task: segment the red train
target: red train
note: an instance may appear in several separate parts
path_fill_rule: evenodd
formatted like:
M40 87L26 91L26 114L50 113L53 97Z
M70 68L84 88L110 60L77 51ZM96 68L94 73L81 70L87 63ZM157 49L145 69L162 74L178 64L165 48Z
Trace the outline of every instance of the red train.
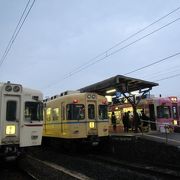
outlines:
M180 99L179 99L175 96L172 96L168 97L154 97L146 98L141 100L137 107L137 111L140 116L142 109L149 118L148 122L150 130L157 130L162 132L171 131L178 131L176 130L180 128ZM115 114L117 119L116 124L118 132L123 130L123 126L122 117L124 113L130 111L130 119L132 118L133 114L133 109L132 107L129 103L125 101L125 103L112 105L109 108L109 117L111 117L111 112L115 111L114 112Z

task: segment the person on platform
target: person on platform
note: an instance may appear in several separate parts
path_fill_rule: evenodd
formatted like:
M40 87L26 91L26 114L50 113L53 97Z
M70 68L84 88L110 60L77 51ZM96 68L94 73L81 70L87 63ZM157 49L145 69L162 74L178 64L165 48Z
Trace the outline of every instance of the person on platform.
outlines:
M116 131L116 117L114 112L112 112L111 121L113 126L113 130Z
M129 128L129 112L125 112L123 116L123 122L124 128L124 132L128 132Z
M138 131L142 132L141 121L138 113L136 112L135 111L134 119L135 129L135 133L140 132Z
M140 119L142 120L142 124L143 128L148 126L149 121L148 123L148 121L151 119L144 113L144 109L143 111L142 109Z

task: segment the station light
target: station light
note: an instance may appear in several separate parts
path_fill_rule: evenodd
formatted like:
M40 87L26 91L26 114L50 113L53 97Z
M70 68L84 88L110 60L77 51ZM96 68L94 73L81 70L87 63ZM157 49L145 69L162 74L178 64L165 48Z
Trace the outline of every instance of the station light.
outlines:
M112 93L116 91L116 89L113 89L106 91L107 94Z
M139 91L132 91L131 94L134 95L138 95L139 93Z
M108 102L112 102L112 96L105 96Z

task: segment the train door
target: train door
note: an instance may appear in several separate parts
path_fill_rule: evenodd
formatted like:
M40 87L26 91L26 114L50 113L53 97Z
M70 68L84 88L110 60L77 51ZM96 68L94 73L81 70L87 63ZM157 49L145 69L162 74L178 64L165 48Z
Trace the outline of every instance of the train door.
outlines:
M64 122L66 118L64 117L66 116L65 111L66 110L65 103L63 102L61 104L61 109L60 107L61 110L60 116L61 114L60 123L61 128L60 128L62 136L64 134L65 130L65 124L62 122Z
M151 130L156 130L155 116L155 113L154 104L149 104L149 111L150 121L151 123L150 124Z
M95 102L88 102L88 124L87 122L88 130L88 134L91 135L96 135L98 134L98 130L97 117L97 111L96 107L97 107Z
M2 112L3 112L3 117L2 115L4 122L3 120L4 126L3 134L2 136L5 141L6 141L7 138L7 142L9 137L10 138L12 143L13 140L15 144L16 143L19 143L19 131L20 113L20 96L6 96L5 94L4 99L4 108Z
M178 115L179 117L178 111L178 107L176 103L173 103L172 106L172 114L173 120L173 124L176 125L178 124Z

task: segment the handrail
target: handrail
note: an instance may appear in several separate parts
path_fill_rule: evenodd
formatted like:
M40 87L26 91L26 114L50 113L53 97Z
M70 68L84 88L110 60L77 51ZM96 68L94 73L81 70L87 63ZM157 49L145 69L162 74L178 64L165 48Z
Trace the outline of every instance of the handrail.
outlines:
M152 121L144 120L141 119L141 122L147 122L149 126L151 122L152 123L160 125L164 125L165 133L165 138L166 136L165 141L167 145L168 141L168 131L167 131L171 126L171 128L174 127L172 128L176 127L180 127L179 125L175 125L168 123L161 122L160 124L160 122L156 122ZM142 136L143 134L143 128L142 130Z

